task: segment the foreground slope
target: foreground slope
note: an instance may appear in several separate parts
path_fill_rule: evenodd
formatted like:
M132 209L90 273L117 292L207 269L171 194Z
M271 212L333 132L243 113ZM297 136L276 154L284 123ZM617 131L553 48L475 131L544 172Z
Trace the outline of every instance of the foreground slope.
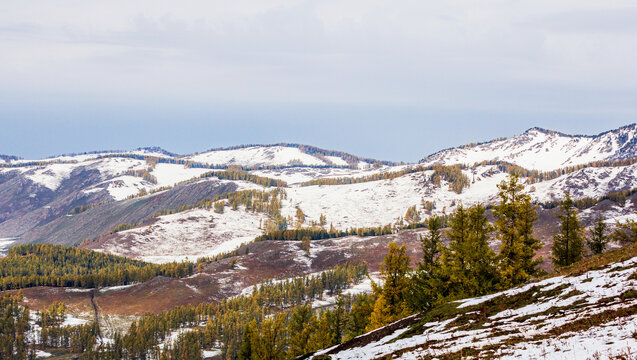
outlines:
M457 359L463 357L492 359L634 359L637 353L637 259L634 244L628 248L620 249L591 260L572 269L568 273L495 294L443 304L425 313L409 317L335 347L321 351L316 354L327 355L333 359L378 359L383 358L420 359ZM597 267L599 260L610 257L622 257L621 261Z

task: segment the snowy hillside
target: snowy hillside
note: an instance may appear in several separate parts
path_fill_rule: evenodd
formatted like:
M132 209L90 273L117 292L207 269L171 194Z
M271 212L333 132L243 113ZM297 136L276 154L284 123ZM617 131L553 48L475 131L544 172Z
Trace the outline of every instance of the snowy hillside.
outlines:
M385 225L395 222L399 217L404 216L408 207L417 205L423 217L427 216L421 205L422 200L435 202L434 214L450 213L459 204L470 205L476 203L493 203L497 201L498 184L509 175L499 171L493 166L482 166L463 171L473 182L459 194L449 189L447 184L443 182L440 187L434 185L430 180L433 171L428 171L410 174L391 180L384 180L347 185L297 186L287 189L288 199L282 210L283 216L294 216L298 207L306 214L307 219L317 221L322 213L326 216L328 224L332 222L336 228L343 229L352 227ZM526 188L534 200L541 202L548 202L562 199L566 191L570 191L574 198L597 198L614 191L631 189L637 187L637 165L609 168L587 168L550 180L532 184Z
M347 167L350 165L344 158L337 156L328 156L308 154L297 147L276 145L272 146L262 145L245 147L214 150L186 157L187 160L211 165L237 165L247 167L266 167L297 166L342 167ZM364 162L359 166L365 166Z
M151 225L120 232L117 236L94 245L88 245L87 248L156 263L164 263L188 259L194 261L201 257L209 257L234 250L242 244L252 241L255 237L261 234L260 224L265 218L264 214L246 212L243 208L233 211L228 210L221 214L203 209L195 209L180 213L158 217L157 221Z
M568 135L538 128L533 128L518 136L475 145L471 145L444 150L429 156L421 161L427 164L473 164L477 162L492 160L500 160L516 164L525 168L545 171L602 160L613 160L637 157L637 125L634 124L593 136Z
M637 348L637 257L626 261L576 275L555 277L499 293L443 305L427 313L408 318L317 354L328 354L331 359L378 359L382 358L403 359L457 358L466 357L485 359L633 359Z

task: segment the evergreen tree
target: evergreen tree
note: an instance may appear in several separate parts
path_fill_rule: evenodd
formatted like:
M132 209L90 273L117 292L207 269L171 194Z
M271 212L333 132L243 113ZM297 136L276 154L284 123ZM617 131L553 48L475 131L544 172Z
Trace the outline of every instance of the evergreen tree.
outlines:
M492 290L496 280L495 254L488 246L488 234L493 231L493 226L489 223L483 206L477 205L466 210L461 204L451 216L447 235L449 239L449 247L443 249L441 260L441 269L443 285L440 290L446 296L453 298L480 295Z
M411 291L409 299L411 309L422 311L431 307L438 297L438 292L437 276L440 270L440 263L438 257L440 253L441 246L441 222L439 216L431 216L427 222L428 232L425 237L420 236L421 245L423 253L423 259L418 265L418 269L413 274L410 279Z
M285 326L286 317L285 313L281 313L265 319L260 325L259 331L254 333L251 340L252 358L267 360L281 360L285 358L284 346L285 346L286 331Z
M304 306L298 306L292 311L288 325L289 339L288 358L295 358L308 352L309 352L308 345L310 336L314 330L313 328L309 326L312 318L312 311L311 306L306 305Z
M590 232L590 237L587 243L589 248L593 254L600 254L604 252L606 245L608 241L606 235L606 230L607 224L603 220L601 216L598 216L594 226Z
M445 285L440 289L444 297L447 297L465 293L464 288L468 286L468 281L466 272L468 259L469 245L469 218L466 210L461 203L457 208L455 212L450 215L449 222L449 228L447 231L447 235L449 242L448 247L442 248L441 263L442 280Z
M356 296L349 313L348 321L344 340L347 341L364 333L369 324L371 313L373 312L374 300L372 295L363 294Z
M314 315L310 326L316 330L311 334L309 342L311 345L311 351L322 349L332 346L334 343L334 337L330 330L329 321L326 312L322 312L318 317Z
M252 339L255 334L255 329L257 326L256 320L254 320L248 324L244 330L243 335L242 342L238 354L238 360L252 360L252 344L253 340Z
M409 207L405 214L404 219L409 223L416 223L420 222L420 215L417 209L416 205Z
M542 258L534 259L537 252L541 247L541 243L539 239L535 238L533 234L533 227L538 218L536 207L532 202L530 196L526 195L521 198L519 206L518 223L518 233L522 241L522 268L526 274L533 276L538 274L538 265L542 263Z
M29 310L20 305L22 298L21 291L16 297L9 294L0 295L0 359L15 360L26 359L28 348L27 337L27 332L29 329Z
M469 279L473 279L475 286L471 295L482 295L493 290L497 282L496 256L494 251L489 248L488 242L489 234L495 229L488 221L485 208L481 205L476 205L468 209L469 223L469 240L467 249L468 251Z
M637 221L631 220L633 219L629 219L623 223L616 222L616 228L612 235L613 240L619 243L624 244L633 243L637 242Z
M395 242L390 242L388 254L385 257L380 271L383 282L382 288L373 283L374 291L378 294L378 299L375 304L371 322L375 326L380 326L399 318L406 313L407 305L406 301L409 293L409 281L408 276L410 259L406 254L406 248L405 244L398 246Z
M567 192L565 198L560 206L561 213L557 215L561 222L560 229L554 236L552 251L552 261L555 266L568 266L581 259L583 247L583 229L579 222L576 209L571 198L570 193Z
M496 220L494 225L501 243L498 264L502 288L508 288L524 282L537 273L537 261L533 260L536 251L540 246L539 241L533 237L533 225L537 218L536 209L532 204L529 196L523 193L524 187L519 182L517 175L511 175L508 180L498 185L500 202L493 209L493 213Z

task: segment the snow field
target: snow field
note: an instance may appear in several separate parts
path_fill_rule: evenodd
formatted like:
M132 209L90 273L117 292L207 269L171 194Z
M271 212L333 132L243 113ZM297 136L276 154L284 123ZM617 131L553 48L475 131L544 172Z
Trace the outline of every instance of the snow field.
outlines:
M149 226L124 231L120 232L116 242L105 243L99 250L113 254L131 257L134 253L134 258L145 261L157 263L164 263L189 259L193 261L200 257L213 256L236 249L241 244L251 241L263 232L258 228L260 220L265 221L265 214L247 212L241 206L236 212L227 207L222 215L205 209L196 209L159 217L157 222Z

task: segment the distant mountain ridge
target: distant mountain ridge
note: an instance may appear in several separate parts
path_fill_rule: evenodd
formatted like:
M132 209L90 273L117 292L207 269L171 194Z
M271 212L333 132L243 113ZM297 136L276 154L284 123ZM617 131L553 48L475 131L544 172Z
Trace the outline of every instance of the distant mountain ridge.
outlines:
M200 152L195 152L191 154L180 154L172 152L158 146L139 147L132 150L99 150L58 154L39 159L33 159L28 161L43 161L61 158L70 158L91 155L120 154L135 154L162 155L176 159L187 158L207 153L224 151L243 150L251 148L271 148L280 147L297 149L306 154L315 156L326 157L338 157L350 164L355 164L361 162L372 164L380 164L390 166L398 164L397 162L376 159L354 155L346 152L335 150L329 150L310 145L295 143L282 143L264 144L244 144L225 147L219 147L213 148ZM6 162L22 160L24 159L17 156L0 154L0 159ZM328 161L325 165L331 165Z
M637 124L631 124L620 128L603 132L597 135L571 135L556 131L536 127L532 128L517 136L509 138L500 138L485 142L465 145L439 151L422 159L420 163L450 165L455 163L470 164L493 160L499 160L509 162L529 169L546 171L603 160L617 160L637 157Z
M574 164L587 164L592 161L632 158L631 160L610 164L604 161L591 167L583 167L527 179L532 197L538 204L559 201L568 190L575 199L597 199L610 193L637 188L637 125L630 125L594 136L565 134L535 127L516 137L444 150L429 157L425 166L380 162L339 151L298 144L240 145L187 155L178 155L158 147L143 147L124 152L95 152L57 157L46 160L17 160L7 164L0 161L0 238L11 238L21 242L49 242L76 244L86 238L94 238L120 224L141 223L149 220L155 212L188 205L225 192L246 190L271 191L260 183L249 182L246 178L218 176L226 169L233 171L238 167L251 176L281 181L287 196L281 203L281 215L288 220L294 218L299 208L303 211L308 226L323 216L338 229L387 225L400 221L409 207L417 206L422 216L447 213L460 203L491 203L497 194L497 184L506 178L513 166L490 163L472 166L485 160L500 160L530 169L554 169ZM436 170L428 164L470 164L457 170L457 179L466 179L462 188L453 190L446 179L435 183ZM631 205L608 214L608 218L630 215ZM239 233L230 229L223 237L234 239ZM321 183L300 186L306 181L325 180ZM225 225L210 230L217 233ZM263 227L249 230L261 232ZM346 181L359 178L367 181Z

